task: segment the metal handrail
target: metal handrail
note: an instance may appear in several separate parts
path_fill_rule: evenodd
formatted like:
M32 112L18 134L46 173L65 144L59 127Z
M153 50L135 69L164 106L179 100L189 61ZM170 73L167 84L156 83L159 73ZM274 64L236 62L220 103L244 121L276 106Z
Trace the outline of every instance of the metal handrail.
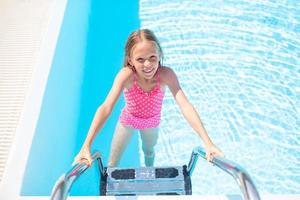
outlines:
M247 200L260 200L260 197L258 192L254 184L246 170L244 169L239 165L229 160L222 157L214 157L211 163L218 167L229 174L234 177L234 178L238 184L243 194L244 199ZM199 146L199 147L194 148L187 168L188 174L191 176L195 168L198 158L199 154L202 158L206 159L206 154L203 148Z
M246 170L239 165L231 161L221 157L214 157L211 163L218 167L229 174L234 177L240 188L243 194L244 200L260 200L259 194L254 184ZM50 200L66 200L69 194L72 185L78 177L79 177L90 167L85 163L80 163L73 166L71 170L61 176L55 184L53 188ZM206 160L206 154L203 148L199 146L199 147L194 148L187 168L187 171L190 177L191 176L195 168L199 155ZM93 163L96 159L98 161L98 165L101 177L102 178L106 176L106 172L104 169L103 164L100 153L96 151L92 157Z
M70 170L65 174L62 175L55 184L52 191L50 200L66 200L69 194L71 187L75 180L89 168L87 164L85 163L78 163L73 166L71 170ZM93 163L96 159L98 162L98 166L102 177L104 177L106 172L105 172L101 158L101 156L99 152L94 153L92 157L92 161Z

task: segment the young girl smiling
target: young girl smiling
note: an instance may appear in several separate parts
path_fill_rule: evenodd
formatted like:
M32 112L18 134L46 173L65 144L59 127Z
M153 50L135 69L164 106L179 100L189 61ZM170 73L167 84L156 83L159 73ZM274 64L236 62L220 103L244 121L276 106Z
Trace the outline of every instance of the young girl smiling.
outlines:
M112 142L110 155L108 163L108 167L114 167L118 165L121 156L130 140L134 130L139 130L142 142L142 148L144 153L145 163L146 166L153 166L155 155L154 147L157 142L163 100L166 87L171 91L183 115L192 127L198 134L203 141L207 157L210 162L214 156L223 156L223 154L213 143L209 137L203 125L197 112L188 100L180 86L177 76L171 68L162 65L161 61L163 56L162 48L153 32L147 29L143 29L133 32L128 38L125 49L124 67L119 72L115 78L112 88L101 106L97 110L84 143L79 153L75 158L75 162L86 162L90 167L92 160L90 150L91 145L97 133L101 128L110 114L123 90L126 104L122 111L116 126Z

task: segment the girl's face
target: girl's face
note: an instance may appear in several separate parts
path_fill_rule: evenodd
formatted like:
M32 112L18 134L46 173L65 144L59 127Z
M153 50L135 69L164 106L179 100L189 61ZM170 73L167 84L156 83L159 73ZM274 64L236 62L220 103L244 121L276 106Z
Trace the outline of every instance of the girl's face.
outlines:
M145 79L149 80L153 78L159 66L160 55L157 47L155 43L151 41L148 41L144 40L144 41L137 43L133 48L131 53L131 57L129 58L129 62L135 69L138 75L139 76Z

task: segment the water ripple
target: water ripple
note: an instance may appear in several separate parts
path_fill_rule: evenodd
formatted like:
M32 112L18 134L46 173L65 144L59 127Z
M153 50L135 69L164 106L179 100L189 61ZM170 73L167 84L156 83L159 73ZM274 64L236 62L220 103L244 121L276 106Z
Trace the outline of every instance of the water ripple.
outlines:
M215 143L226 153L227 157L239 163L247 169L261 193L284 194L298 193L300 189L300 58L300 2L296 0L273 1L269 0L253 1L247 0L209 1L176 0L172 1L151 0L140 0L140 17L142 27L154 30L161 42L165 55L164 64L174 69L187 96L197 109L206 128ZM157 155L156 164L166 166L187 164L192 148L202 143L182 116L170 92L168 90L164 103L159 142L156 148ZM193 176L193 189L195 194L228 194L239 193L239 189L234 181L219 170L200 160L198 167Z

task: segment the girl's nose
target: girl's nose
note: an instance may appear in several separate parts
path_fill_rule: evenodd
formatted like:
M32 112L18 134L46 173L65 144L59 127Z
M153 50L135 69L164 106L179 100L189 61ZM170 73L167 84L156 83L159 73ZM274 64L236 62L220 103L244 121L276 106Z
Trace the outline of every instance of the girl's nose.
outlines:
M150 61L149 60L145 60L144 65L145 67L146 65L146 67L150 65Z

